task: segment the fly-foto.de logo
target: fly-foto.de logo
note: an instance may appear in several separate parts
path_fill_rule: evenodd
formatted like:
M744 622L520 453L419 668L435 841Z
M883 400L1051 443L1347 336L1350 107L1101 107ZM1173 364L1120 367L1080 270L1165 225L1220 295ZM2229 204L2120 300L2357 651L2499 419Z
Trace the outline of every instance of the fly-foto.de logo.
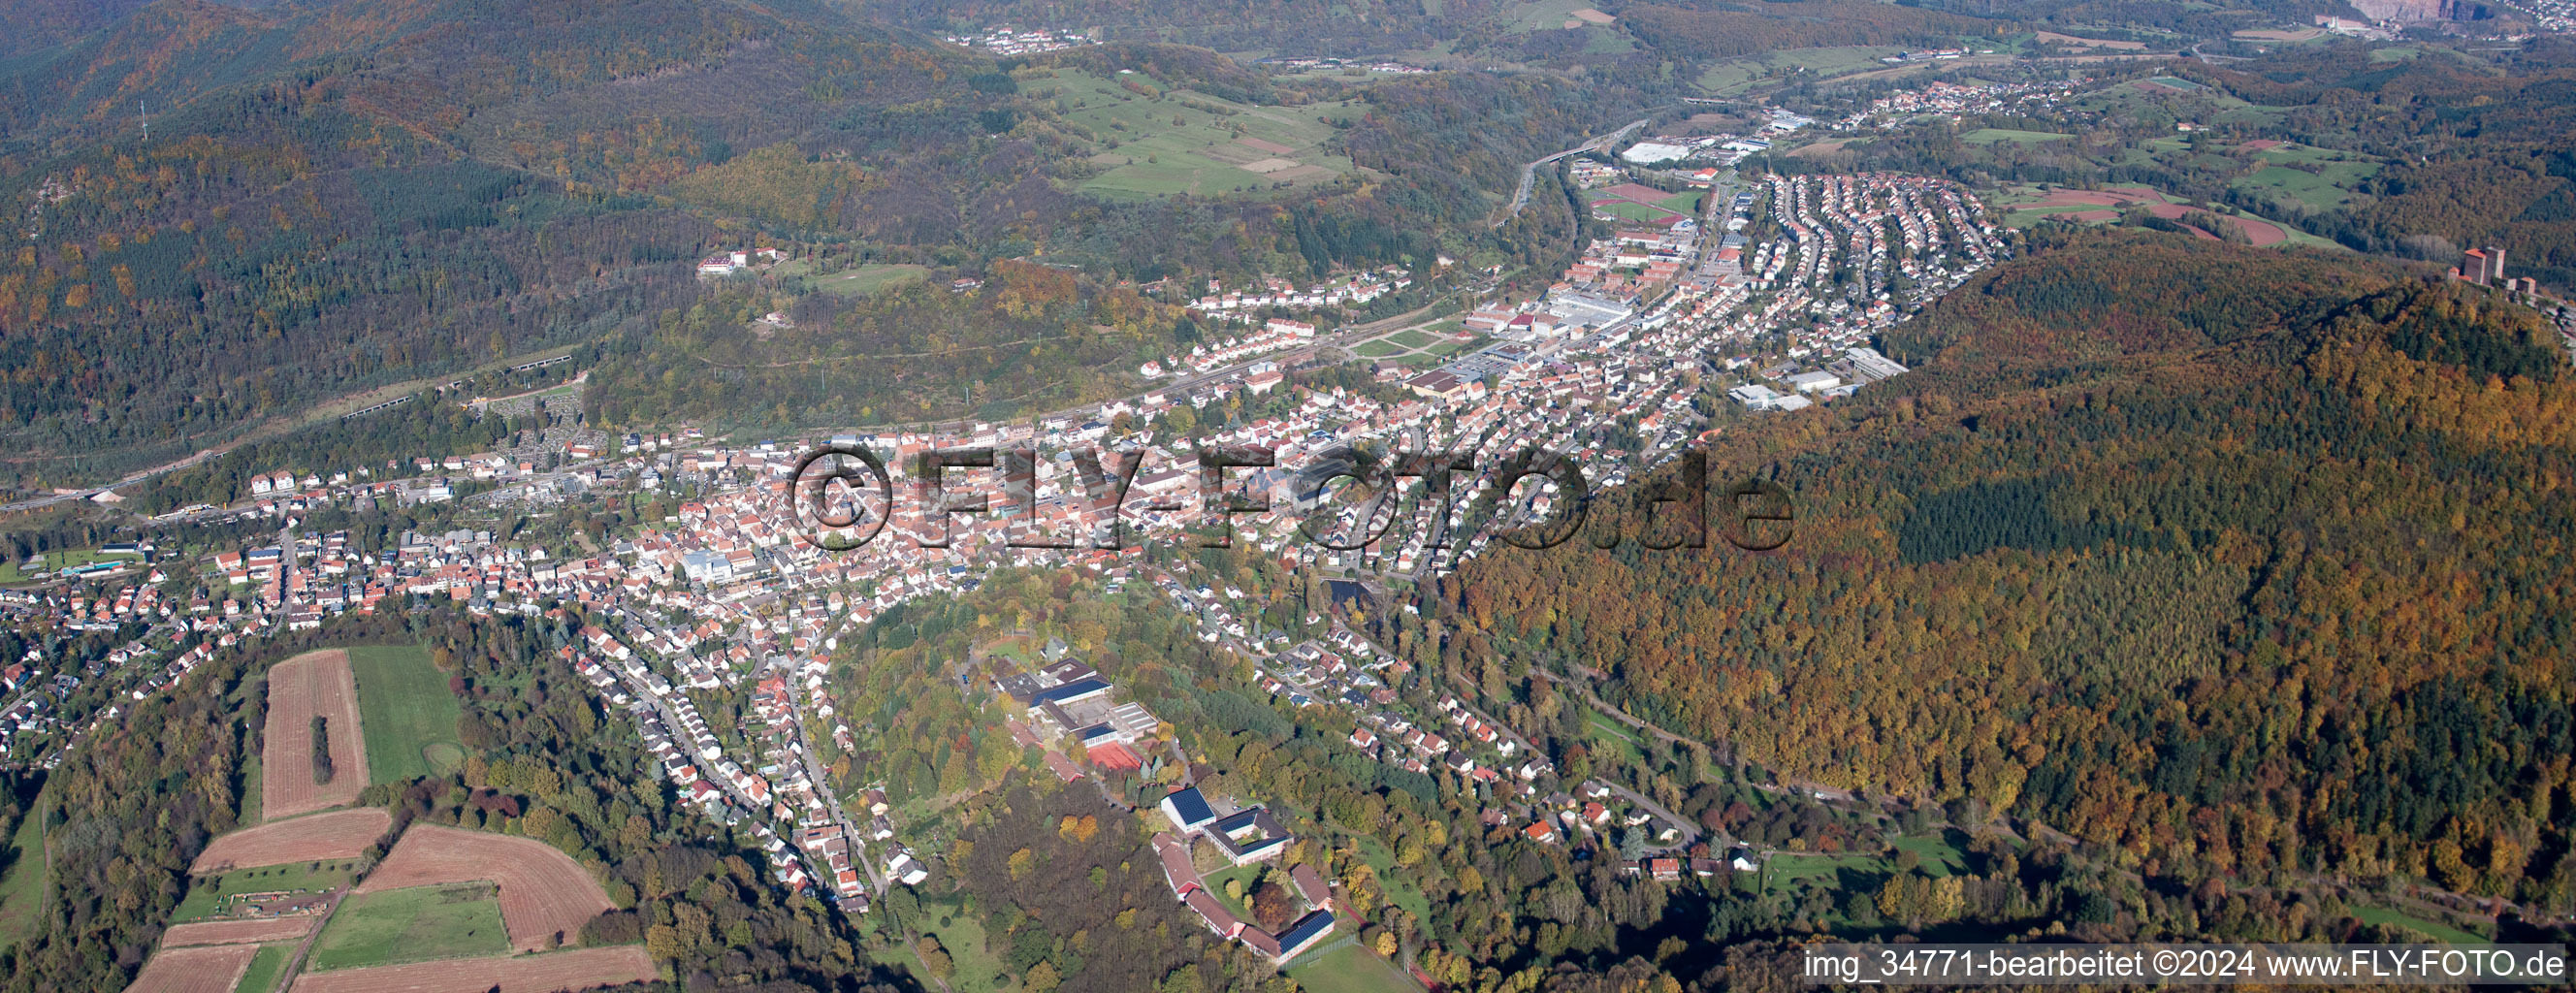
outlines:
M1044 457L1037 448L927 447L903 458L901 488L885 457L863 446L838 441L809 451L792 476L790 499L810 542L831 552L862 548L893 530L919 548L950 548L976 519L1000 530L1007 548L1118 549L1131 546L1131 530L1186 532L1198 547L1231 547L1237 517L1286 511L1297 516L1297 537L1336 552L1366 548L1394 537L1399 521L1423 529L1419 548L1435 550L1488 541L1540 550L1583 537L1604 550L1630 542L1651 550L1709 549L1712 534L1736 549L1764 553L1784 546L1795 530L1795 507L1787 488L1767 479L1713 480L1703 452L1688 452L1641 484L1596 494L1575 458L1540 449L1523 449L1487 467L1470 457L1344 445L1287 466L1266 446L1202 445L1168 465L1148 465L1145 449L1076 448Z

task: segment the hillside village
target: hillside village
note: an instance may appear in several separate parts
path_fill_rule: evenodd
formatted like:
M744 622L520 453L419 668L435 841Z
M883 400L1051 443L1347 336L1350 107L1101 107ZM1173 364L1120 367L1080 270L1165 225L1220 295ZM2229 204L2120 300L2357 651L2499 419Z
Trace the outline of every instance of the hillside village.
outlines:
M909 489L912 459L939 444L1034 449L1042 455L1015 473L950 472L948 490L993 501L988 514L928 514L914 501L847 528L817 530L792 478L809 444L714 441L693 430L580 436L547 461L486 455L414 462L413 470L469 473L480 486L460 499L446 477L386 481L349 469L282 469L259 478L231 519L275 522L275 538L186 558L140 553L97 594L75 589L0 594L13 622L144 628L126 647L73 673L31 657L6 670L0 755L40 762L119 713L57 714L50 705L89 680L109 680L127 700L169 691L210 656L283 631L318 629L333 617L444 602L469 613L591 619L558 655L655 755L657 774L714 820L747 830L767 856L771 881L861 914L889 889L932 879L938 860L911 850L881 790L834 796L809 732L847 750L853 730L832 708L825 674L841 640L908 600L970 592L994 568L1068 568L1108 589L1162 597L1187 615L1205 642L1251 662L1259 689L1284 708L1348 727L1348 748L1473 796L1490 818L1543 842L1594 845L1621 836L1629 870L1664 878L1715 867L1698 827L1613 782L1564 783L1524 737L1456 695L1406 690L1411 667L1351 629L1313 617L1321 633L1301 638L1251 622L1243 594L1190 559L1145 551L1199 524L1200 445L1266 448L1275 464L1223 476L1269 509L1232 516L1236 537L1290 569L1372 581L1440 576L1488 548L1493 537L1412 490L1368 508L1379 538L1342 551L1302 537L1299 522L1313 509L1357 529L1361 508L1333 507L1318 472L1349 444L1406 437L1474 459L1453 486L1484 492L1518 451L1563 453L1597 486L1614 486L1668 463L1709 432L1710 395L1768 412L1828 401L1905 370L1866 346L1869 337L2009 251L1976 196L1952 185L1911 176L1778 176L1741 190L1712 181L1698 215L1597 240L1541 295L1472 309L1461 324L1489 344L1424 370L1383 369L1380 394L1291 383L1277 366L1014 424L975 424L960 435L842 433L830 442L880 451L896 485ZM1066 782L1183 757L1169 727L1078 658L1054 651L1043 667L987 674L1022 710L1009 729ZM313 508L382 500L401 505L540 508L602 492L666 499L668 515L594 548L543 547L470 528L407 534L379 549L296 526ZM1207 797L1185 786L1163 802L1174 829L1158 842L1171 892L1219 934L1284 962L1335 927L1329 880L1298 879L1304 915L1274 932L1230 911L1171 855L1203 840L1234 860L1261 858L1284 834L1255 798ZM1085 491L1074 450L1117 442L1140 451L1122 497ZM1311 325L1273 318L1256 333L1174 362L1209 369L1317 333ZM1154 427L1180 407L1211 410L1231 397L1260 400L1262 414L1188 437ZM1526 524L1563 510L1554 482L1521 483L1496 517ZM713 728L690 692L748 690L755 726ZM817 542L864 528L883 530L856 551L828 552ZM1115 536L1100 547L1044 548L1033 543ZM1747 237L1757 215L1773 237Z

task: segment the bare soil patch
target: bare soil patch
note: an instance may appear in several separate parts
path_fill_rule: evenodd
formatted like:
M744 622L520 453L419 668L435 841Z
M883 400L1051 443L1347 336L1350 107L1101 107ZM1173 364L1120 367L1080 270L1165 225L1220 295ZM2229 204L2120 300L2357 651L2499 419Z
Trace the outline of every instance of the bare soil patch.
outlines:
M2060 189L2049 192L2037 205L2046 206L2084 205L2117 207L2133 202L2162 203L2164 199L2161 194L2146 188L2115 188L2100 190L2080 190Z
M162 942L164 948L205 945L252 944L301 938L321 919L317 915L258 919L211 921L174 925L165 932Z
M394 848L353 892L361 893L485 879L497 884L504 924L515 950L530 951L548 947L559 935L564 944L576 941L582 925L613 906L601 885L567 855L543 842L417 822L409 828Z
M1236 144L1275 156L1285 156L1295 153L1295 148L1274 142L1248 136L1235 138Z
M2210 213L2223 222L2232 224L2239 228L2254 246L2269 246L2287 240L2287 235L2276 225L2259 219ZM2150 206L2149 211L2157 217L2172 220L2180 219L2190 213L2190 209L2178 204L2161 203ZM2205 237L2216 238L2215 234L2193 225L2187 225Z
M167 949L156 954L148 961L126 993L229 993L258 951L256 946L244 944Z
M652 980L659 974L643 946L631 945L608 948L582 949L548 954L435 961L314 973L298 976L289 993L487 993L496 989L504 993L549 993Z
M2038 40L2062 45L2104 48L2123 50L2136 50L2146 48L2145 43L2136 41L2097 39L2073 36L2047 31L2040 31L2035 33Z
M192 864L191 872L204 873L297 862L355 858L390 828L390 814L382 808L355 808L270 823L226 834L214 840Z
M263 813L272 820L353 803L369 779L353 674L344 651L328 650L303 654L275 665L269 672L268 705L263 754ZM325 718L329 752L334 774L328 783L314 782L312 721L317 715Z
M2252 40L2264 40L2282 42L2299 42L2311 40L2321 36L2326 32L2324 28L2309 28L2295 31L2279 30L2239 30L2232 33L2236 38Z

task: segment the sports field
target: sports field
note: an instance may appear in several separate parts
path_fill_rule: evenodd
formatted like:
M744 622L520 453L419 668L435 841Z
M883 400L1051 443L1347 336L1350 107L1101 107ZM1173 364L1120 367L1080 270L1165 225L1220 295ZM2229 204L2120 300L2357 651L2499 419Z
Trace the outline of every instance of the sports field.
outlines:
M444 676L435 668L426 649L419 646L366 646L347 650L356 679L367 754L367 768L372 784L400 783L427 776L442 775L461 767L465 756L457 735L461 709Z
M1604 214L1623 220L1641 222L1654 222L1674 213L1651 205L1624 200L1597 200L1592 205L1595 213Z
M1588 193L1593 212L1629 221L1648 223L1662 223L1669 219L1695 211L1699 192L1671 193L1634 183L1624 183Z
M508 954L511 946L503 925L497 887L486 881L406 888L353 895L337 910L313 947L307 969L313 972L420 961Z
M35 562L34 572L30 572L25 565L28 560L12 559L0 562L0 584L12 584L30 581L57 573L62 569L101 563L133 565L140 561L130 556L109 556L94 550L68 550L48 552L31 557Z

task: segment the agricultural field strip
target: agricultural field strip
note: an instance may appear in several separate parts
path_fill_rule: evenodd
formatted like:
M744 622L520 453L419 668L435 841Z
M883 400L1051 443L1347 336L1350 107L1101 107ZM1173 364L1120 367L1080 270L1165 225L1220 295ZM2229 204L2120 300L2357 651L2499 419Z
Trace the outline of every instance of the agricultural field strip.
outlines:
M339 970L298 976L289 993L486 993L496 989L504 993L545 993L655 980L659 970L642 946L631 945L528 955L435 961Z
M569 942L592 917L613 907L601 885L569 857L542 842L430 824L415 824L354 892L360 894L454 882L489 881L499 884L502 915L514 948L523 951L542 949L559 933Z
M218 872L226 867L248 868L297 862L355 858L390 829L390 813L380 808L355 808L278 821L229 833L215 839L192 864L192 873Z
M174 925L165 932L162 943L164 948L201 945L254 944L298 938L308 933L320 918L308 916L210 921Z
M270 669L268 709L263 750L263 812L271 819L351 804L369 781L354 678L344 650L313 651L279 663ZM325 717L329 752L335 771L330 783L314 782L312 718Z
M150 959L131 985L126 988L126 993L229 993L257 953L257 945L215 945L163 950Z

